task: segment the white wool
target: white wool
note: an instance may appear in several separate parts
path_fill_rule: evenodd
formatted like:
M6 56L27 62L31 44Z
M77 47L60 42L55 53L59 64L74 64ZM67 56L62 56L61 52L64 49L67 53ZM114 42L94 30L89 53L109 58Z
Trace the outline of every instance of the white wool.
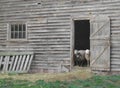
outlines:
M90 52L90 50L86 49L85 52L87 54L91 53Z
M87 65L89 66L90 58L90 50L86 49L85 52L85 57L87 61Z
M78 52L78 50L74 50L74 51L75 56Z
M87 60L87 64L89 67L90 57L90 50L88 49L84 50L74 50L75 60L75 61L77 64L75 65L81 65L81 67L83 63L86 59Z

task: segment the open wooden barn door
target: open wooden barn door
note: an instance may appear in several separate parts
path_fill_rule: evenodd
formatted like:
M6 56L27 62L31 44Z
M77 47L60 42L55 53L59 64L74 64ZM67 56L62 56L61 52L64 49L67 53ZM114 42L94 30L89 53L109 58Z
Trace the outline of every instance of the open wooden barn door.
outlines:
M102 15L95 15L97 16L93 16L90 21L90 48L91 52L90 61L90 65L92 69L92 70L105 71L109 71L110 69L110 20L108 16Z

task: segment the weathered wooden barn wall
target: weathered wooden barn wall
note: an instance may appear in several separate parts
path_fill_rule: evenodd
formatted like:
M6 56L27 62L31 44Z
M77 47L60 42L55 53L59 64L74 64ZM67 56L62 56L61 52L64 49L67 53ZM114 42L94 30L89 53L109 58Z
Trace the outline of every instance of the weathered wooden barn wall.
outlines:
M82 15L86 15L90 16L98 14L104 14L109 16L110 17L111 25L111 71L120 71L120 41L119 43L120 37L120 0L0 0L0 51L26 51L33 52L35 53L35 57L32 64L31 69L31 71L52 72L56 71L57 72L67 70L63 68L64 66L70 69L71 61L71 50L70 52L71 42L71 18L74 17L78 17ZM12 22L16 22L18 21L27 22L27 30L28 34L27 41L18 41L16 42L7 40L7 29L8 29L7 25Z

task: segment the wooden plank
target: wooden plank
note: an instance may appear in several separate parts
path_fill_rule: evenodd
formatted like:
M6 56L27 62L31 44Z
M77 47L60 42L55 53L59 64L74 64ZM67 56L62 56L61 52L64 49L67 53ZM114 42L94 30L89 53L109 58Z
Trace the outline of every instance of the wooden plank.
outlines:
M12 70L12 71L16 71L17 61L18 63L18 58L19 58L17 54L15 57L15 60L13 64L14 64Z
M5 60L6 58L5 63L5 71L6 73L9 69L7 68L9 68L9 64L10 56L6 56Z
M120 70L120 68L119 67L115 68L117 67L112 67L111 70L113 73L114 71L119 72Z
M2 62L3 56L0 56L0 71L2 71L1 65L2 67Z
M4 56L3 60L5 61L2 62L3 66L3 72L6 72L6 66L7 58L9 57L5 56Z
M18 59L19 57L16 69L16 71L20 71L19 70L21 63L22 59L22 55L19 55Z
M27 55L23 68L23 71L26 71L27 69L27 65L29 61L30 55Z
M33 52L0 52L0 56L4 56L17 55L24 55L33 54Z
M32 60L34 56L35 55L30 55L29 61L26 69L27 73L29 71L32 61Z
M10 65L9 70L9 72L13 70L12 69L14 65L15 58L15 54L14 56L12 56Z
M26 60L26 55L23 55L22 61L21 64L19 71L23 71L24 64Z

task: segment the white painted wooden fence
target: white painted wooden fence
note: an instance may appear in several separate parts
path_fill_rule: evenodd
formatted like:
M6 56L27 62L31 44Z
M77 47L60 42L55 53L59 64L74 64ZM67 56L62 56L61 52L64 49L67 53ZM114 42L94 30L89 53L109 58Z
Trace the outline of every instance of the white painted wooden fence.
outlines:
M4 52L6 53L0 53L0 72L10 72L21 73L25 73L29 71L30 67L33 57L34 54L31 52L13 52L15 53L11 52L6 52L8 53Z

